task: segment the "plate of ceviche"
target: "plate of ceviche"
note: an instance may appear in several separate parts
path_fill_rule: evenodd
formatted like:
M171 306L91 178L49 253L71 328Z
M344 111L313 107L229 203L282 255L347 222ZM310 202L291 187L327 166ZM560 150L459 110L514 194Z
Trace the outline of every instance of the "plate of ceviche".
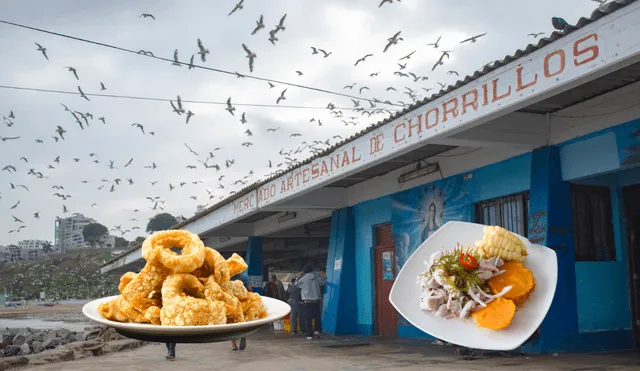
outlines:
M448 222L431 236L414 252L401 269L392 288L389 299L398 312L413 325L430 335L447 342L474 349L506 351L516 349L528 340L540 326L552 303L556 287L558 272L556 252L544 246L532 244L525 238L500 227L463 222Z

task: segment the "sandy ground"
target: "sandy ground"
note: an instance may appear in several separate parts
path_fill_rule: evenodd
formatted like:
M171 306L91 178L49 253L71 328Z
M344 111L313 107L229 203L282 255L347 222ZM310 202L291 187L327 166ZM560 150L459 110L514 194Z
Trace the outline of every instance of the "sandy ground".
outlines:
M21 316L38 317L46 317L55 314L80 314L83 306L79 304L60 304L52 307L36 306L22 306L6 308L4 307L0 307L0 318L5 317Z
M640 352L629 352L610 354L542 356L484 356L472 361L463 361L453 348L434 346L424 341L374 341L369 345L354 347L326 347L327 340L308 341L303 337L280 334L259 333L249 338L247 349L242 352L231 352L229 343L201 344L177 344L177 360L170 361L163 359L167 348L162 344L152 344L134 350L59 364L53 364L30 368L37 371L57 371L96 370L151 370L155 371L168 370L277 370L281 371L292 370L401 370L405 371L420 370L574 370L640 370Z

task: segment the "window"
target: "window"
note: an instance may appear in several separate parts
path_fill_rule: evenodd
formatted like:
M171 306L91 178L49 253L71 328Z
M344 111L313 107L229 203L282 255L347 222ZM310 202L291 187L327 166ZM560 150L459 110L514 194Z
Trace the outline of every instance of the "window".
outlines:
M571 189L575 250L575 261L616 261L615 246L613 231L611 197L609 187L571 184Z
M523 236L527 237L527 220L529 204L529 193L526 192L480 202L475 205L475 218L476 222L487 225L497 225Z

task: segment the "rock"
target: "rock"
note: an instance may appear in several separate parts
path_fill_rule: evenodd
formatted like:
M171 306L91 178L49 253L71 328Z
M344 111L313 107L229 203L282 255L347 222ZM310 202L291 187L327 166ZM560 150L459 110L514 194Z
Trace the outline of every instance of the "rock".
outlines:
M76 341L76 334L70 332L65 334L60 338L61 345L65 345L74 341Z
M2 360L0 360L0 371L4 371L9 369L9 364Z
M55 330L55 333L57 337L62 337L71 332L70 330L64 328L60 328L60 329Z
M60 345L60 338L55 337L51 335L49 335L43 340L42 345L45 349L49 349L54 348L59 345Z
M10 330L6 329L0 331L0 347L4 348L7 344L8 345L12 344L13 339L16 333Z
M31 344L31 348L33 352L34 353L38 353L42 352L45 348L42 344L42 342L40 341L34 340Z
M40 331L36 331L32 332L32 335L27 338L27 342L31 343L31 342L35 341L42 342L44 339L44 333Z
M31 349L28 343L24 342L20 347L20 349L18 355L26 355L31 353Z
M18 354L20 350L20 346L10 345L5 348L5 357L12 357L18 355Z
M27 339L27 335L21 332L17 334L16 334L13 339L12 344L16 346L20 346L25 343Z

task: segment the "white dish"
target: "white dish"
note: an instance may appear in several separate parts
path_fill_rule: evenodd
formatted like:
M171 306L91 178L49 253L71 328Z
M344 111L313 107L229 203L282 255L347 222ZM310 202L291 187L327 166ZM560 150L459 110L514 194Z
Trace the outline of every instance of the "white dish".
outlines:
M84 315L93 321L113 328L118 332L128 337L147 341L166 342L212 342L236 339L252 333L262 326L278 320L289 314L291 307L285 302L267 297L261 297L269 315L262 319L239 323L220 325L190 326L164 326L135 323L124 323L107 320L99 314L97 308L101 303L115 299L117 295L94 300L84 305L82 311Z
M472 317L465 320L440 318L431 313L420 310L420 297L422 289L418 283L418 276L427 269L425 263L434 252L451 250L456 247L456 243L475 246L474 242L483 238L483 225L472 223L451 221L441 227L414 252L404 265L399 273L390 293L389 300L399 313L412 324L424 332L444 341L466 347L476 349L504 351L516 349L529 339L540 326L550 307L555 293L558 273L557 259L555 251L544 246L531 244L525 237L517 236L526 244L529 254L523 263L534 275L536 287L522 307L518 309L510 326L504 330L496 331L478 327Z

